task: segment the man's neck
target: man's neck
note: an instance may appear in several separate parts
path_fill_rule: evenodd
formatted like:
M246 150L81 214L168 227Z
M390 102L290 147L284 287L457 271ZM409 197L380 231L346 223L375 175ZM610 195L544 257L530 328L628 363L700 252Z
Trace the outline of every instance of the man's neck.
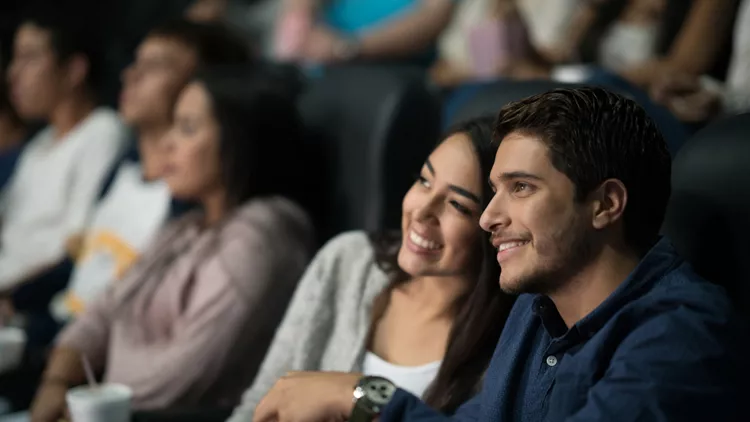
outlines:
M138 130L138 146L140 158L144 179L150 181L161 178L162 168L162 158L160 143L162 139L168 132L170 126L167 122L166 124L149 127Z
M69 132L90 115L96 106L94 101L84 94L70 95L56 106L49 119L51 125L54 129L54 133L55 139L60 139L66 136Z
M625 280L635 268L641 259L634 253L624 249L617 249L610 246L605 246L592 262L576 274L559 289L549 295L567 326L571 327L593 311L609 297Z

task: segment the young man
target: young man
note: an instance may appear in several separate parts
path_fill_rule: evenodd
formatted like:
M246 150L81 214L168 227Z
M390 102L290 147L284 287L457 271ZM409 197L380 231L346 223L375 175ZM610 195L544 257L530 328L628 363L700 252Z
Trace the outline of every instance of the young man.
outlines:
M118 167L104 197L96 208L91 224L80 238L79 247L73 247L77 259L67 293L53 302L53 313L58 321L65 321L76 315L110 283L120 278L149 243L152 237L172 213L179 211L179 204L172 203L167 186L161 179L164 156L161 141L171 127L173 108L179 94L199 66L246 64L250 59L244 42L221 25L194 23L178 19L154 29L139 46L134 63L123 72L123 87L120 102L121 117L137 133L137 147Z
M126 145L126 130L114 111L97 107L96 92L100 81L103 51L98 44L98 34L90 32L75 11L51 7L36 10L34 15L24 20L15 35L13 56L8 73L12 104L24 120L44 120L50 124L29 142L3 195L0 216L2 223L0 254L0 291L7 292L58 262L65 254L65 243L68 236L81 231L86 225L104 178Z
M702 280L659 233L670 193L670 157L663 138L643 110L632 101L598 88L560 89L511 104L501 110L496 125L498 148L490 178L495 193L479 222L490 234L502 271L499 282L503 291L521 294L507 322L479 394L448 418L384 379L347 374L291 374L280 381L255 411L255 422L303 422L348 419L354 422L369 421L379 415L380 422L418 422L659 421L739 421L747 370L741 343L744 333L734 316L730 302L722 288Z

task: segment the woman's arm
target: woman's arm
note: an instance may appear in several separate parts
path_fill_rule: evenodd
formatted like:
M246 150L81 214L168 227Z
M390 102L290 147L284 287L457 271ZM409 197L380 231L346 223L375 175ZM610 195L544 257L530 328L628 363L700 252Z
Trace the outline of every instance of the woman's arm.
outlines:
M623 72L623 76L637 86L648 88L656 81L666 77L675 72L697 76L708 72L714 64L721 49L727 38L731 33L731 24L734 14L735 0L693 0L693 5L667 56L652 60Z
M366 59L373 59L397 57L404 57L422 51L434 43L445 27L449 24L452 17L455 5L454 0L420 0L415 9L409 13L384 25L377 29L364 35L360 38L359 57Z
M65 395L69 387L84 383L85 377L82 361L84 356L89 360L95 370L103 370L108 346L111 323L111 313L114 308L114 300L110 289L74 322L65 329L58 339L57 345L51 354L40 386L38 390L31 408L31 421L48 422L55 422L63 415L65 408Z
M677 37L666 59L672 67L691 74L700 75L708 72L713 65L724 43L731 34L731 24L734 14L735 0L693 0L693 4L684 24Z
M321 249L307 269L299 284L282 323L279 327L252 386L244 393L241 405L236 408L229 422L249 422L253 420L255 408L260 401L279 379L291 371L311 371L320 370L322 356L330 340L335 318L335 304L342 275L335 273L339 261L345 251L358 253L351 240L365 235L359 233L343 234L334 239Z

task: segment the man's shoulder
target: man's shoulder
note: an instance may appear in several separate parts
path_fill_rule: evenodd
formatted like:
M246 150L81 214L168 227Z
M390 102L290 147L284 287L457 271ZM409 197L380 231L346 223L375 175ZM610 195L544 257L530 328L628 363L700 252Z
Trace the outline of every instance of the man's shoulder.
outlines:
M83 140L87 143L107 144L101 141L103 136L111 144L121 144L122 149L131 141L131 135L127 127L114 110L104 107L99 107L91 112L87 118L79 124L77 129L69 135Z
M689 350L689 354L697 356L708 354L728 356L743 348L748 328L734 307L724 288L704 279L694 272L690 264L682 263L664 276L646 293L625 306L614 321L615 326L627 321L628 329L624 330L623 342L639 348L647 346L662 350Z
M732 302L724 288L718 284L710 282L703 278L694 271L691 265L686 262L683 262L667 273L646 293L634 302L635 308L640 309L650 309L656 312L666 314L682 309L688 309L697 317L701 316L713 318L734 319L736 315Z

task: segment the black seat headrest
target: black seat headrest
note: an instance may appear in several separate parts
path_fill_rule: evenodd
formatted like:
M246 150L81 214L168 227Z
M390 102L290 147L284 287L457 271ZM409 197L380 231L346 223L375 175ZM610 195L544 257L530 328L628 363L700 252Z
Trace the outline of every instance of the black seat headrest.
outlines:
M438 140L440 125L440 108L437 98L427 87L422 73L405 69L371 66L353 66L349 67L328 69L321 79L313 81L300 99L299 106L313 144L320 148L328 172L325 181L321 180L324 190L320 200L326 204L325 219L321 228L323 240L342 231L355 229L373 231L400 228L402 198L429 153Z
M709 280L725 286L741 311L750 317L750 113L715 122L696 134L682 148L673 163L672 190L671 198L662 232L671 238L677 249L695 268L698 273Z

